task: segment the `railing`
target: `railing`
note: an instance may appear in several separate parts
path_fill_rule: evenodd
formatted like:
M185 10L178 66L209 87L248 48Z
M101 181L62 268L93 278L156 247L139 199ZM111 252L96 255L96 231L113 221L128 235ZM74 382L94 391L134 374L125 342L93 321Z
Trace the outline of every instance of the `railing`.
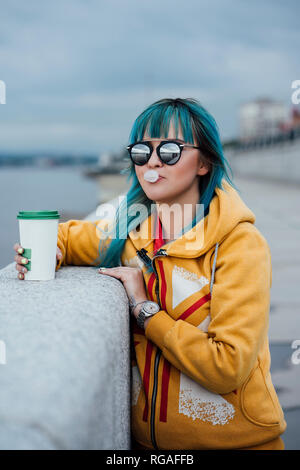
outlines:
M294 128L287 131L280 131L276 134L272 135L268 135L257 137L253 137L243 141L243 140L234 139L223 143L223 148L230 151L232 153L236 153L240 154L244 152L246 153L250 151L263 149L268 148L273 148L291 145L296 141L300 141L300 126Z
M128 299L122 284L114 278L99 275L95 267L64 266L57 271L55 281L18 281L15 264L12 263L0 271L0 339L6 348L6 364L0 363L0 449L130 449L130 349Z

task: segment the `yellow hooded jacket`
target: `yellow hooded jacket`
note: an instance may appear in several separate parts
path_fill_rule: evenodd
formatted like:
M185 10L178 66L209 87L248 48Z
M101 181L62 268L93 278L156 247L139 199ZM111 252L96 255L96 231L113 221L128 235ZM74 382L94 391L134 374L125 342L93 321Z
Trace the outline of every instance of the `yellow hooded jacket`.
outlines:
M272 278L270 249L266 240L254 225L255 217L234 189L223 179L223 190L216 188L208 213L194 228L179 238L167 243L154 255L153 239L155 231L153 214L141 223L139 236L135 230L129 233L121 258L123 266L139 266L143 272L148 298L159 303L161 310L149 321L145 331L140 329L132 318L134 353L132 360L132 431L136 441L145 447L163 449L234 449L255 446L274 439L284 432L287 425L270 376L270 356L268 340L270 293ZM64 256L58 265L93 265L98 255L99 236L97 232L97 222L72 220L59 224L58 245ZM147 273L146 263L152 263L154 272Z

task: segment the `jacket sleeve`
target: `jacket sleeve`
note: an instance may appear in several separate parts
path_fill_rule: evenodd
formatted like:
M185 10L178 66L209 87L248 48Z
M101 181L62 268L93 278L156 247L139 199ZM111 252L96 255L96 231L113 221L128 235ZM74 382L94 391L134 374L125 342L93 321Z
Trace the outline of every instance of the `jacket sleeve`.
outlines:
M57 245L60 249L63 255L61 260L57 264L56 271L63 265L92 265L96 266L100 262L99 255L99 246L100 240L107 227L108 222L102 219L94 222L81 220L70 220L66 222L58 224L58 232Z
M174 320L167 312L162 310L149 320L145 331L146 337L153 341L162 351L165 358L176 367L204 387L215 393L226 394L240 387L249 375L256 361L260 347L267 334L269 319L270 291L271 281L271 256L269 247L265 239L253 224L245 223L236 227L219 245L214 282L211 299L210 313L211 319L207 333L183 320Z

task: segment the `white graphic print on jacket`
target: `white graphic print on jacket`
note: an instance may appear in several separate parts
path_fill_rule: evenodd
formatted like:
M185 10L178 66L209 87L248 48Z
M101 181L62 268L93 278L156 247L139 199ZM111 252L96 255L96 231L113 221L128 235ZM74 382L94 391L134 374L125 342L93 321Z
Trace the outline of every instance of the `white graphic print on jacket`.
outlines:
M233 405L226 401L221 395L213 393L203 387L181 372L180 381L179 406L179 412L194 420L199 419L206 422L209 422L213 425L224 425L230 421L234 416L235 412Z
M173 309L178 305L184 300L196 292L200 291L205 285L209 283L208 279L204 276L198 277L196 274L176 265L175 265L172 272L172 280L173 302Z
M181 372L180 381L179 406L179 412L193 419L200 419L203 421L209 422L214 425L223 425L229 422L229 420L233 419L235 412L233 405L228 402L220 395L209 391L196 382ZM211 317L208 315L201 323L198 328L207 333Z

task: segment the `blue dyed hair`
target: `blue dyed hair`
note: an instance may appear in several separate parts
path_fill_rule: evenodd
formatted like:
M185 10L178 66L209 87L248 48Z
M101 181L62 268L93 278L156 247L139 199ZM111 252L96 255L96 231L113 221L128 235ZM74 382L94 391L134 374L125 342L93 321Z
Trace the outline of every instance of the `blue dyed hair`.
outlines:
M206 174L199 177L200 204L204 205L204 211L198 211L192 223L182 230L182 234L194 227L201 219L207 215L216 187L223 189L221 182L224 177L230 185L239 191L230 178L228 172L233 175L232 170L223 153L222 146L219 135L218 127L213 117L196 99L166 98L155 102L146 108L135 120L129 138L129 144L142 140L145 132L152 138L166 138L169 132L170 122L174 123L177 138L180 125L184 141L188 143L194 143L193 132L196 140L195 145L199 146L203 163L208 165L210 171ZM126 195L126 200L122 201L117 210L112 231L106 234L108 238L113 231L115 235L107 245L100 239L99 248L99 257L102 266L111 267L121 265L121 255L129 232L136 228L145 218L145 214L128 216L127 212L132 204L143 204L147 209L147 218L151 213L153 201L149 200L139 183L135 172L135 168L128 155L130 166L121 172L128 173L127 181L132 183Z

